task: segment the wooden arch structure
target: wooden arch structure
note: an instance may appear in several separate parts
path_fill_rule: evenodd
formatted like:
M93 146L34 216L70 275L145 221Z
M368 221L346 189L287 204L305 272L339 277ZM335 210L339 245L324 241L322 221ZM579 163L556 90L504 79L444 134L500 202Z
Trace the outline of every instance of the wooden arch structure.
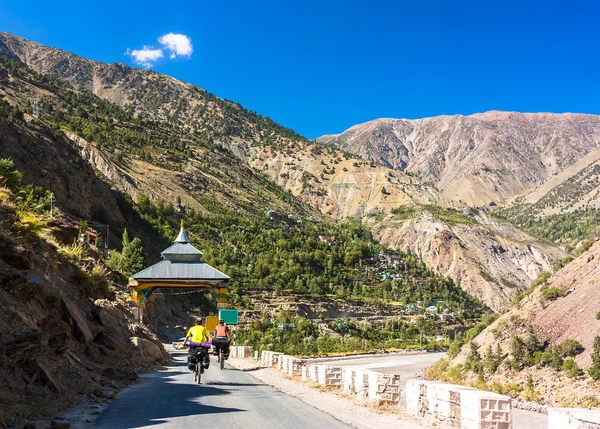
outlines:
M163 260L132 275L129 280L129 285L134 300L138 303L139 309L138 317L141 323L145 306L152 293L159 289L206 289L212 293L220 307L227 303L227 288L230 277L202 261L202 252L190 244L182 220L180 232L173 245L166 249L161 254Z

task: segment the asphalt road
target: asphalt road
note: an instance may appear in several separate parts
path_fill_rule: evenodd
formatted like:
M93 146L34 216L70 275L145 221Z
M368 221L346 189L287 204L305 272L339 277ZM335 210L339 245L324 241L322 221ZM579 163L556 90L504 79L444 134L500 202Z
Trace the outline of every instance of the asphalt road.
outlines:
M337 360L328 361L327 364L338 366L362 368L365 368L380 372L391 374L398 374L401 378L401 387L404 388L408 379L416 378L417 374L421 374L423 370L444 357L446 353L417 353L419 354L378 356L376 357L369 356L360 358L336 361Z
M224 370L219 370L215 359L211 356L211 366L203 375L202 384L198 385L194 382L193 375L187 368L185 361L187 355L185 351L171 351L176 361L167 371L142 375L141 382L120 392L118 398L98 417L94 429L122 429L150 427L176 429L189 429L203 427L231 429L240 428L246 429L305 428L345 428L349 427L325 413L316 409L293 397L284 394L252 377L250 372L241 371L226 365Z

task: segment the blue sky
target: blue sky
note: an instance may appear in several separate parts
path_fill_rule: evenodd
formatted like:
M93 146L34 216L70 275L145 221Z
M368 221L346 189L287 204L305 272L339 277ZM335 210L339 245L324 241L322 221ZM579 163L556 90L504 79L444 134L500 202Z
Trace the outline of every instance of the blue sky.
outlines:
M357 123L381 117L416 118L445 114L464 114L492 110L600 113L600 32L598 26L600 7L591 1L435 1L431 0L409 1L246 1L104 1L100 2L3 0L0 4L0 30L104 62L123 62L135 66L134 59L126 50L162 49L163 57L152 63L151 69L197 85L221 97L235 101L311 138L327 133L337 133ZM185 50L171 59L172 51L158 43L158 38L170 33L187 35L194 46L190 56Z

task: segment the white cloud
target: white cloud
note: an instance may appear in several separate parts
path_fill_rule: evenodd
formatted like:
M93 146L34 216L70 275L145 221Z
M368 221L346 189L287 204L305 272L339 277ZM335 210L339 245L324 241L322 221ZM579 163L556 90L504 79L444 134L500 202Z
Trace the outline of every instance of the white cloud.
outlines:
M150 68L153 64L156 61L164 56L162 49L153 49L152 47L144 46L144 48L140 50L127 50L125 54L129 55L133 58L134 62L147 68Z
M193 46L189 37L183 34L168 33L158 38L158 42L163 47L159 48L155 48L152 46L144 46L143 49L135 50L131 50L128 48L125 54L131 56L134 62L146 68L152 67L156 61L164 57L164 50L170 52L169 58L174 60L177 56L190 58L193 51Z
M178 56L184 56L189 58L193 51L193 46L190 38L186 35L182 34L168 33L158 38L158 41L163 47L171 52L170 58L172 59Z

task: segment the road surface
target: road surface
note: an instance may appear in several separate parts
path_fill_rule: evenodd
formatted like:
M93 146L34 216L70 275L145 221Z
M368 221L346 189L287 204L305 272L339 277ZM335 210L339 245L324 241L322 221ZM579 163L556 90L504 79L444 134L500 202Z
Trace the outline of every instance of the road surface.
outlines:
M94 425L95 429L122 429L150 427L154 428L187 429L206 427L213 429L264 429L287 428L293 429L310 428L350 428L329 415L310 406L298 399L284 394L252 377L250 372L241 371L225 365L225 370L219 370L215 359L211 356L211 365L202 378L202 385L195 384L192 373L187 369L185 360L187 355L185 351L170 350L176 360L167 371L142 375L140 383L129 387L119 393L118 399L111 404L99 417Z
M420 353L404 355L400 354L396 355L395 354L384 356L368 356L359 358L337 361L334 359L326 363L335 366L354 367L363 369L365 368L380 372L391 374L398 374L401 378L401 388L405 388L407 379L417 378L417 374L421 374L423 370L444 357L446 353Z

